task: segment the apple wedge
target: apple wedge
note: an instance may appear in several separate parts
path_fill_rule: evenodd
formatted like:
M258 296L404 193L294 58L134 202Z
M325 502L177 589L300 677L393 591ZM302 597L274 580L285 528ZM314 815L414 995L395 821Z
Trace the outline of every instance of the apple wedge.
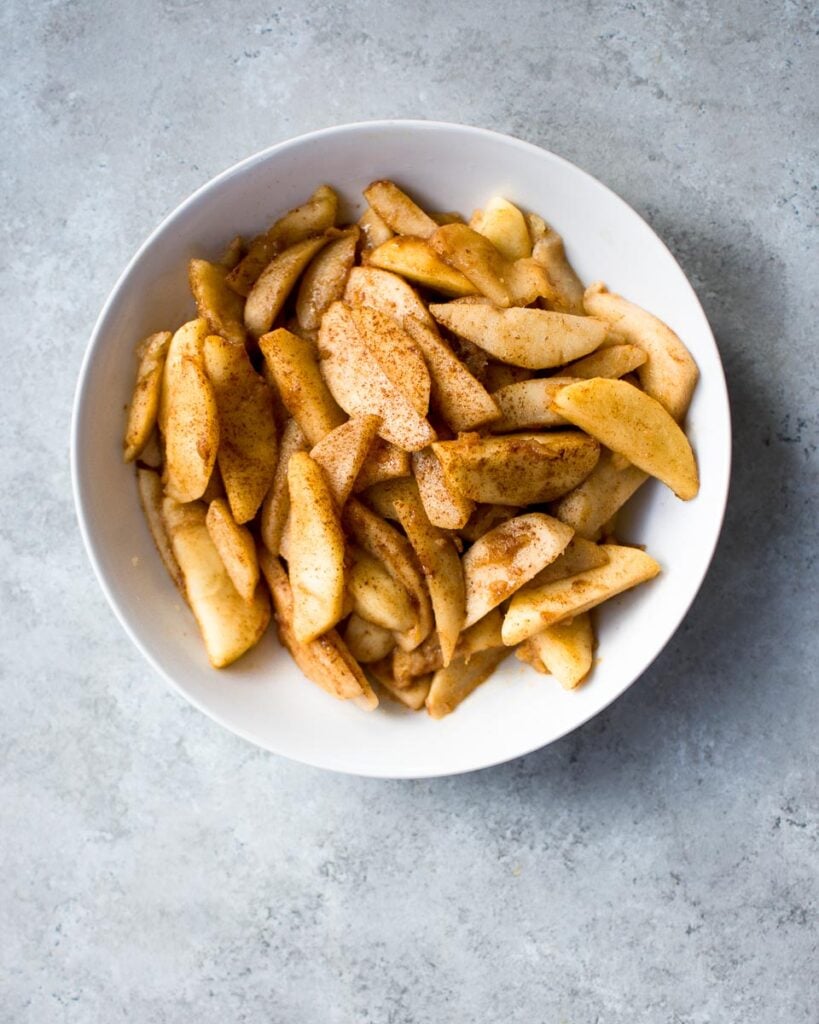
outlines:
M165 452L166 492L181 503L196 501L203 495L210 479L216 460L220 437L219 420L213 389L202 367L201 359L184 357L173 365L172 373L166 360L164 380L166 411L164 429Z
M408 451L419 450L435 440L435 433L410 396L391 375L406 380L395 356L379 350L380 339L392 339L392 326L389 336L366 329L366 325L376 323L366 314L378 312L364 307L351 309L338 301L324 314L319 334L319 350L321 357L321 371L334 398L349 415L368 414L381 417L379 433L382 438ZM416 404L422 395L417 389L414 396ZM413 343L408 338L405 350ZM419 387L424 387L423 378Z
M590 539L596 538L603 525L611 519L649 477L647 473L628 463L624 467L618 464L619 457L604 449L594 469L586 478L551 507L552 515L573 527L577 534Z
M248 295L244 309L244 323L249 333L256 339L268 332L301 275L314 257L328 243L329 235L308 238L296 243L273 258L261 273Z
M240 596L247 602L252 602L259 579L259 569L255 543L253 536L248 528L237 524L231 513L228 503L223 499L215 499L208 506L206 524L210 537L219 554L233 584Z
M513 518L495 528L476 541L465 553L462 559L466 598L466 610L465 627L471 626L505 600L563 552L573 535L572 528L543 513L527 513Z
M323 471L306 453L296 452L290 458L287 474L290 497L291 533L289 547L289 573L293 594L293 630L297 640L305 644L331 629L342 617L345 583L345 541L335 504Z
M551 409L550 403L561 388L575 382L578 378L562 377L536 378L509 384L500 388L492 393L492 397L501 411L501 418L489 424L489 430L498 433L505 433L536 428L549 428L568 425L566 419Z
M430 448L412 454L412 469L426 514L430 522L441 529L456 530L462 529L468 521L476 504L470 499L463 497L449 488L440 462Z
M303 274L296 301L296 318L301 329L306 332L318 331L322 315L333 302L341 299L354 262L360 233L358 227L352 227L331 241L315 256Z
M348 278L343 298L345 303L350 306L367 306L377 309L391 317L400 325L404 324L405 317L412 316L434 330L435 324L426 307L410 284L398 275L374 266L360 266L352 269Z
M647 357L645 352L637 346L629 344L618 344L600 348L594 353L564 367L560 372L561 376L589 379L600 377L619 379L636 370L646 362Z
M330 432L311 450L310 455L324 471L332 494L338 508L342 508L350 494L375 439L380 423L379 417L365 414L353 416Z
M287 474L290 458L295 452L308 450L308 442L297 421L291 418L287 422L282 433L277 464L271 486L262 504L259 524L261 539L266 548L274 555L280 554L283 531L290 511L290 501Z
M427 238L436 230L437 224L393 182L388 180L379 180L373 182L362 192L370 206L387 225L397 234Z
M363 251L370 251L393 237L395 233L380 217L372 207L368 206L358 221L358 225L363 235Z
M459 553L450 535L432 524L427 517L416 485L410 482L405 498L394 501L396 514L417 556L425 578L430 597L444 665L448 665L465 622L465 583Z
M343 512L342 521L347 532L358 545L384 564L392 576L402 584L409 594L412 604L414 622L408 631L396 634L396 640L404 650L413 650L430 634L433 624L431 603L422 572L411 544L400 532L356 499L350 498Z
M252 240L246 254L228 276L227 281L230 287L240 295L247 296L263 270L278 253L303 240L322 234L334 224L338 208L338 196L328 185L321 185L315 190L306 203L291 210L279 219L265 232Z
M393 272L408 280L449 296L469 296L477 290L468 278L445 262L425 240L411 236L398 236L389 239L374 249L363 253L364 264Z
M483 682L490 676L508 653L507 648L497 648L482 651L473 655L468 659L456 658L446 668L442 668L434 674L426 702L426 707L431 717L438 719L450 713Z
M147 337L137 348L139 363L136 382L129 409L124 442L124 460L129 463L141 455L152 435L157 421L166 358L172 338L171 332L158 332Z
M506 260L513 261L532 256L532 245L525 217L517 207L504 198L496 196L491 198L482 211L476 211L470 221L470 227L488 239Z
M163 490L160 476L156 471L139 467L137 471L138 490L141 505L153 540L162 561L177 588L184 594L184 578L174 553L162 514L163 498Z
M367 454L354 484L353 491L358 493L380 482L407 477L411 474L411 461L409 453L377 436L373 442Z
M429 238L429 245L446 263L464 275L480 293L488 298L498 307L510 306L510 295L506 283L507 263L491 241L465 224L453 223L439 227Z
M605 338L606 328L602 322L592 317L582 317L538 309L519 308L499 309L491 305L456 302L433 304L428 307L435 319L456 334L479 346L498 360L534 370L557 367L586 355L595 350Z
M349 307L349 314L365 344L393 385L409 398L419 416L426 416L429 409L430 392L431 388L430 377L423 355L411 336L396 323L391 317L377 309L367 306Z
M585 291L584 307L590 315L598 318L621 336L624 341L643 349L649 358L638 369L639 380L646 393L657 400L678 423L683 419L690 403L698 378L698 369L688 350L675 332L660 319L619 295L609 292L601 282L596 282Z
M615 545L601 545L609 559L604 565L538 587L521 590L512 599L502 627L503 642L508 645L515 645L546 628L585 612L620 593L652 578L660 572L660 567L656 561L640 549Z
M244 300L227 285L227 271L225 267L202 259L191 259L188 265L188 278L199 316L207 321L211 332L220 335L228 341L240 345L244 345L246 336L243 320Z
M426 362L431 380L431 402L455 432L471 430L497 419L500 413L498 406L482 384L477 380L454 354L448 344L439 337L436 330L413 315L407 315L403 321L404 329L420 350Z
M538 632L522 643L515 652L517 658L529 664L539 672L553 675L564 689L571 690L577 688L587 676L592 667L594 642L594 636L589 613L581 613L570 621L554 625Z
M595 543L583 537L575 535L561 554L553 561L538 572L527 584L527 589L544 585L606 564L608 557L603 546Z
M322 374L312 344L283 328L279 328L259 338L260 348L286 408L299 423L309 443L315 446L329 433L345 421L345 415L332 395Z
M406 632L412 627L414 616L413 606L409 593L380 560L361 548L354 545L348 548L348 563L347 586L353 602L353 612L366 621L391 632Z
M354 612L348 618L344 631L343 638L351 654L359 663L364 664L379 661L390 655L395 646L395 640L392 632L362 618Z
M367 711L377 707L378 701L365 675L334 628L307 644L298 640L294 628L294 596L288 576L277 559L264 549L259 552L260 566L273 598L279 637L305 676L337 699L352 700Z
M253 519L272 483L277 463L277 432L274 411L274 393L270 386L252 367L244 346L232 343L217 335L208 335L203 347L205 369L214 393L219 418L220 438L217 460L233 517L239 525Z
M584 290L583 285L567 258L562 237L539 216L529 214L528 223L532 240L532 258L544 268L553 289L549 304L556 310L577 315L584 315Z
M448 487L456 494L480 502L521 506L554 500L575 487L592 471L599 457L600 447L596 440L581 433L560 431L546 434L525 433L493 437L481 437L476 434L463 435L456 441L437 442L431 446L441 464Z
M206 506L200 502L181 504L166 495L162 507L162 518L184 580L184 591L189 605L197 621L210 662L216 668L223 668L235 661L258 642L270 621L270 602L265 589L257 588L251 602L245 601L235 588L208 531L206 523Z
M552 400L552 408L570 422L580 427L607 447L647 473L661 480L683 500L693 499L699 491L699 480L695 457L687 437L671 415L657 400L625 381L595 378L563 387Z

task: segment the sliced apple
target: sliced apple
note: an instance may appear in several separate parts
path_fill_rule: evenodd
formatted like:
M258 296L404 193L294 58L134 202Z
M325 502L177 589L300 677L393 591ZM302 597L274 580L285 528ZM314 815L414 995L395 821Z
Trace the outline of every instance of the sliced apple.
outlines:
M313 345L282 327L261 337L259 341L260 348L287 410L299 423L310 444L315 446L329 433L345 421L345 415L329 389L320 369Z
M365 198L381 219L397 234L425 238L434 233L437 224L393 182L388 180L379 180L371 183L363 192Z
M690 403L698 378L698 369L690 353L676 333L660 319L619 295L609 292L600 281L587 288L584 298L584 305L587 312L603 321L626 342L637 346L646 352L648 358L637 370L644 391L658 401L678 423L683 419Z
M298 640L294 628L294 605L293 592L286 573L277 559L264 549L259 553L260 565L273 597L279 637L305 676L337 699L351 700L368 711L378 706L378 700L360 667L337 632L333 629L312 641L305 643Z
M690 500L698 494L699 480L695 457L686 435L659 401L625 381L595 378L563 387L551 401L554 410L639 468L664 482L683 500Z
M244 322L248 332L257 339L268 332L302 273L314 257L328 242L330 236L322 235L305 239L296 243L272 259L262 272L248 294L244 309Z
M404 324L405 317L412 316L434 329L434 322L420 298L410 284L398 275L374 266L360 266L352 269L348 278L343 298L349 306L368 306L377 309L391 317L400 325Z
M503 623L502 634L505 645L515 645L546 628L585 612L614 596L654 577L659 573L660 567L656 561L640 549L615 545L602 545L609 560L603 565L539 587L519 592L513 597Z
M253 519L272 483L277 463L277 432L274 409L275 398L272 388L252 367L244 346L232 343L217 335L208 335L203 348L205 368L214 393L219 416L220 434L218 465L233 517L239 525Z
M404 328L422 353L428 367L431 380L431 402L455 432L471 430L497 419L500 412L496 403L481 383L477 380L454 354L448 344L440 338L435 330L413 315L409 315L403 320Z
M412 399L390 376L390 371L395 372L393 360L378 351L378 336L362 332L355 314L364 312L365 306L353 310L339 302L332 305L323 318L319 334L319 349L322 361L321 371L334 398L349 415L366 414L380 416L380 437L408 451L419 450L435 439L435 433L426 419L418 410Z
M531 433L506 435L502 437L481 437L476 434L462 435L457 441L437 442L431 447L441 463L448 487L457 494L476 501L521 506L553 500L575 487L591 472L598 459L600 448L595 440L581 433L559 431L552 433L535 434Z
M581 613L570 621L554 625L538 632L522 643L515 652L517 658L529 664L539 672L553 675L564 689L571 690L576 688L584 681L592 667L593 659L594 638L591 620L588 613Z
M376 436L381 421L377 416L367 415L355 415L330 432L311 450L310 455L323 469L332 493L338 507L342 507L352 491Z
M473 285L476 290L491 300L496 306L505 307L510 305L510 295L505 280L508 264L489 239L480 234L465 224L454 223L441 226L429 237L429 245L446 263L464 275Z
M542 569L558 557L572 538L573 532L570 527L543 513L527 513L513 518L495 528L475 542L463 556L463 569L466 597L466 610L465 627L471 626L530 580Z
M487 238L506 260L512 261L532 256L532 245L525 217L517 207L504 198L496 196L491 198L482 211L477 211L470 221L470 227Z
M126 462L131 462L142 454L153 434L158 415L165 363L172 337L171 332L159 332L149 336L138 346L137 353L139 364L136 382L129 410L124 442L124 458Z
M197 306L199 316L207 321L211 332L220 335L228 341L241 346L245 343L246 334L243 322L244 300L227 285L227 269L223 266L200 259L191 259L188 266L188 275L190 287Z
M289 549L289 572L293 593L293 629L296 637L302 644L313 640L333 627L342 618L345 583L345 541L335 504L323 471L305 452L295 452L290 459L287 473L290 496L291 531Z
M457 657L446 668L442 668L435 673L425 703L430 716L437 719L445 716L450 713L483 682L492 674L508 652L504 647L477 652L468 661Z
M501 309L485 304L456 302L430 305L430 312L444 326L482 348L496 359L530 369L544 369L559 366L588 354L598 347L605 337L606 329L604 324L592 317L582 317L538 309L509 308Z
M230 273L227 279L229 286L240 295L247 296L262 272L274 257L287 248L310 237L320 235L333 226L338 208L338 196L328 185L321 185L315 190L306 203L291 210L275 222L268 230L251 241L247 253Z
M296 302L296 315L299 326L305 333L318 331L322 315L333 302L341 299L354 262L360 233L358 227L352 227L331 241L315 255L301 279Z
M252 600L248 602L238 593L209 534L206 523L206 506L200 502L180 503L166 495L162 507L162 517L177 561L183 574L186 598L200 629L209 659L214 668L223 668L235 661L258 642L270 621L270 602L264 588L257 588Z
M408 280L449 296L465 296L473 294L476 289L469 279L445 262L425 240L411 236L394 236L374 249L363 253L364 264L393 272Z

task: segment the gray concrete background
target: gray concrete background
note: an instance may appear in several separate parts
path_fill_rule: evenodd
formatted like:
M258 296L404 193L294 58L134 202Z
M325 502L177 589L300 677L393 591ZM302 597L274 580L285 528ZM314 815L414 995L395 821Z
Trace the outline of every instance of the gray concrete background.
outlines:
M395 3L37 2L7 1L0 11L3 350L2 397L2 766L0 804L0 1022L61 1022L504 1022L732 1024L817 1021L817 958L816 317L817 19L802 3ZM77 369L95 316L125 261L159 219L214 173L267 144L313 128L380 116L424 116L492 127L549 147L599 176L645 215L678 256L705 305L726 363L737 437L732 499L715 565L685 625L653 668L614 707L568 738L519 762L466 777L417 783L375 782L324 774L258 752L187 707L146 668L117 625L90 571L75 528L67 460L70 408Z

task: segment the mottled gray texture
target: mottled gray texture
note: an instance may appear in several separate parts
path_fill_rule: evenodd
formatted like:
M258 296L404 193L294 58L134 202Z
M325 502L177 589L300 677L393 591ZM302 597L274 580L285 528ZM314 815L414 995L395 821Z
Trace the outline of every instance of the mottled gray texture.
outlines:
M7 1L0 9L3 349L2 679L0 841L0 1022L66 1022L510 1022L736 1024L817 1021L817 878L816 297L817 23L807 4L663 3L395 3L37 2ZM258 752L189 708L147 669L113 618L91 573L74 524L67 460L69 413L78 365L97 311L127 258L161 217L212 174L271 142L331 123L393 115L459 120L504 130L558 151L600 177L644 214L671 246L699 292L723 352L735 414L735 473L726 527L713 569L685 625L653 668L611 709L564 741L514 764L466 777L417 784L366 781L320 773Z

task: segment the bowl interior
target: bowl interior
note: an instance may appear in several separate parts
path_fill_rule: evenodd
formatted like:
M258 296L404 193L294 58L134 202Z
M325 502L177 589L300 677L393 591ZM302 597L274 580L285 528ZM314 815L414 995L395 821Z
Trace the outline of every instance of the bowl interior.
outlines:
M705 575L720 530L729 476L730 426L725 384L716 346L697 298L669 251L635 212L601 184L572 165L533 146L483 130L425 122L382 122L331 129L276 146L222 174L179 207L142 246L115 288L95 329L78 386L72 448L75 491L81 527L97 574L121 622L150 662L191 702L231 730L265 748L313 765L376 776L419 777L464 771L504 761L552 741L594 715L633 682L661 650L679 624ZM194 313L185 276L189 257L216 256L235 233L254 234L324 181L338 188L351 218L362 210L361 188L379 176L403 182L429 209L471 211L496 193L544 216L565 238L569 257L583 280L599 279L666 320L681 336L698 362L702 376L687 420L703 483L698 498L685 504L654 481L643 487L625 519L627 538L643 543L665 570L656 580L609 603L598 612L599 661L587 686L571 694L512 658L453 715L440 722L385 704L372 715L333 700L303 678L270 632L264 642L232 668L219 672L209 668L192 618L158 560L138 503L133 470L121 461L123 414L133 383L135 343L149 332L174 328Z

